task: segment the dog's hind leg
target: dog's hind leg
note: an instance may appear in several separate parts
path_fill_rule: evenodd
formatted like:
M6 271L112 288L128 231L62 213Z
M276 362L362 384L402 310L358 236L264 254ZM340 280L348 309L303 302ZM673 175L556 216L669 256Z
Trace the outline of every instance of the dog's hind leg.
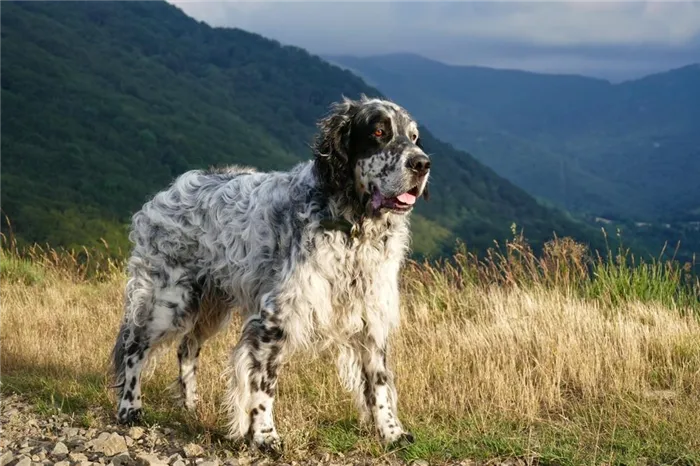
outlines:
M193 331L183 336L182 340L178 348L177 354L179 366L179 381L183 405L188 410L194 410L198 399L197 392L196 374L198 367L199 356L204 340Z
M118 391L118 401L117 420L121 423L133 423L140 419L142 406L141 393L141 372L152 350L168 336L183 331L189 321L187 306L190 298L191 286L182 269L174 269L162 270L156 274L138 269L127 284L125 317L112 353Z
M263 304L259 315L254 315L245 322L240 340L233 351L231 361L232 369L227 404L230 419L229 436L236 439L245 439L262 450L277 450L282 446L274 424L273 407L278 375L278 370L284 356L286 338L283 323L279 318L273 298L263 299Z
M191 312L196 313L195 322L192 330L184 335L178 348L179 380L183 405L187 410L193 410L198 400L196 374L199 363L199 355L202 347L206 340L215 334L227 324L231 316L230 305L224 299L207 296L200 300L193 300Z

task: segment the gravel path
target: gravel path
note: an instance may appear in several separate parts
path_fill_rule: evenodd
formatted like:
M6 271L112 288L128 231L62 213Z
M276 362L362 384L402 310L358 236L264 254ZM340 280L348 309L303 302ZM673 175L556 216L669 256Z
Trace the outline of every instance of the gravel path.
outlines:
M15 394L2 398L0 417L0 466L38 466L42 465L71 466L111 465L116 466L138 465L167 466L213 466L222 465L243 466L279 464L295 465L393 465L406 464L395 458L381 460L341 455L319 454L303 462L283 463L268 457L254 455L247 451L212 450L179 438L172 429L160 427L124 427L104 424L96 428L78 428L69 415L43 415ZM417 466L427 466L428 462L413 462Z

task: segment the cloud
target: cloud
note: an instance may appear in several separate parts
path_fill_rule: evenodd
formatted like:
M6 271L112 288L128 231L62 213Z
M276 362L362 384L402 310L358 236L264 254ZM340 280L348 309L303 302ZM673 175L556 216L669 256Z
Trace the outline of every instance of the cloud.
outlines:
M335 1L272 1L220 2L171 0L189 15L215 26L236 27L308 49L311 53L368 55L398 52L411 52L454 64L471 64L528 69L537 71L580 72L616 76L627 71L632 74L700 61L700 1L550 2L497 1L425 2L408 1L371 3L364 1L347 2Z

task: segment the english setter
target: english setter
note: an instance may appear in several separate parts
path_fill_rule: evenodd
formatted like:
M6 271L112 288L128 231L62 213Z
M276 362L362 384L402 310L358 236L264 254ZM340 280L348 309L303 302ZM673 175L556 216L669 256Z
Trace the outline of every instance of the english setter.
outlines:
M142 368L153 348L170 337L182 337L178 350L180 388L185 407L192 410L196 401L196 374L200 350L206 339L225 326L235 308L241 309L243 320L242 334L230 357L231 374L226 400L230 437L242 439L259 448L277 450L281 444L273 419L273 404L280 365L295 349L317 348L319 343L337 345L340 380L353 395L363 420L372 419L384 446L413 441L413 436L402 427L397 415L397 397L392 373L386 362L388 336L399 322L399 271L409 246L409 215L418 197L426 196L431 161L421 147L417 124L405 109L387 100L362 97L358 100L342 98L318 124L319 130L313 145L314 158L285 172L262 173L246 167L190 171L178 177L169 188L155 195L133 217L130 239L134 246L128 265L129 278L125 290L125 313L112 355L118 398L117 420L124 424L138 421L142 406L140 382Z

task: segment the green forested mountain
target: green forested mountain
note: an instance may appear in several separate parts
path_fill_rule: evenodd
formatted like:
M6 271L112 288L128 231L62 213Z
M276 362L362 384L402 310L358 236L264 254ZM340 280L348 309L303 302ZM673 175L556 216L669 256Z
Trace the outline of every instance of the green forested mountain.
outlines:
M167 2L2 2L2 211L10 218L13 233L24 242L46 242L55 246L95 245L102 236L113 246L127 247L125 229L130 216L147 198L185 170L238 162L266 169L285 169L308 157L316 120L341 96L381 95L358 77L305 52L241 30L214 28L192 19ZM472 249L491 247L493 240L508 237L514 221L537 246L556 233L598 242L600 235L558 211L541 206L530 196L471 157L436 139L423 127L422 140L434 159L430 202L421 202L414 220L414 249L420 253L437 253L451 248L457 235Z
M700 66L694 65L618 84L580 76L552 75L468 66L450 66L413 55L400 54L365 58L329 57L331 61L353 70L391 97L401 101L442 139L472 153L482 162L530 193L570 210L598 216L649 222L687 222L700 220Z

